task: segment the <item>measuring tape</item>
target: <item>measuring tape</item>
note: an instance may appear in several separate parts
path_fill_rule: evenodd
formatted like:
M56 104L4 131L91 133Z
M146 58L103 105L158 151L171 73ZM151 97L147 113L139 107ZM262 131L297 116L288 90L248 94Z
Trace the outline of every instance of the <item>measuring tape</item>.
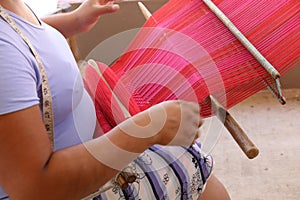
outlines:
M29 47L37 62L39 66L40 71L42 80L42 90L43 108L42 106L44 124L51 144L52 148L54 147L54 136L53 138L54 132L54 125L52 103L52 97L48 80L43 63L42 62L36 51L31 43L25 36L21 31L13 20L6 12L2 6L0 4L0 16L13 28L15 32L17 32L28 46Z

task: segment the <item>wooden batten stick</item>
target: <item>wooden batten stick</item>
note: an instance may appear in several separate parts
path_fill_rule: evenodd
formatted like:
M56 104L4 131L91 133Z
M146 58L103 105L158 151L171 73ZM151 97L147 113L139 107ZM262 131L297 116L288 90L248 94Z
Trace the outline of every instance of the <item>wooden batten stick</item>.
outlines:
M259 150L258 149L255 145L250 139L245 132L240 126L237 122L225 108L211 95L210 94L210 98L211 106L212 110L217 117L224 125L231 134L234 139L245 154L249 159L253 159L254 158L259 154Z

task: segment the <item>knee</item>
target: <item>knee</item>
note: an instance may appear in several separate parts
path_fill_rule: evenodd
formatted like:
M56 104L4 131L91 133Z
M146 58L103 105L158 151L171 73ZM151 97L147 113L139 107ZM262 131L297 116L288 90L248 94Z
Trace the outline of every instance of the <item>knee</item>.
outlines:
M212 174L210 178L209 178L207 182L204 190L199 200L230 200L230 197L226 189L222 183L217 179L217 177Z

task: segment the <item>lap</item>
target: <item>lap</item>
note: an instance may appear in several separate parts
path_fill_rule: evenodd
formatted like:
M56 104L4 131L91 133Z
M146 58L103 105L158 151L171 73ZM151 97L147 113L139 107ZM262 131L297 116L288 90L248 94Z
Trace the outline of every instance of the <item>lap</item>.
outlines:
M175 146L163 146L155 145L147 150L127 167L136 174L137 179L125 189L121 189L113 180L105 186L111 185L110 189L102 193L98 196L94 198L95 200L106 199L133 199L131 200L140 199L144 200L153 199L198 199L204 188L206 181L211 174L212 166L212 160L211 156L201 153L200 144L195 144L191 147L187 148Z

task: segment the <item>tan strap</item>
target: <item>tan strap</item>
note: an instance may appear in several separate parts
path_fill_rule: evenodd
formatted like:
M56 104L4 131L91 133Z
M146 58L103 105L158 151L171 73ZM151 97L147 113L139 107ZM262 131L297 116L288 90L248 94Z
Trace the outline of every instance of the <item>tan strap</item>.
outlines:
M17 32L28 46L29 47L37 62L38 63L42 79L42 90L43 106L42 111L43 109L43 118L46 130L50 140L51 146L54 147L54 136L53 138L54 132L54 123L53 116L52 101L52 97L50 88L48 80L43 63L42 62L35 49L31 43L25 36L13 20L7 13L4 8L0 5L0 16L13 28L15 32Z

